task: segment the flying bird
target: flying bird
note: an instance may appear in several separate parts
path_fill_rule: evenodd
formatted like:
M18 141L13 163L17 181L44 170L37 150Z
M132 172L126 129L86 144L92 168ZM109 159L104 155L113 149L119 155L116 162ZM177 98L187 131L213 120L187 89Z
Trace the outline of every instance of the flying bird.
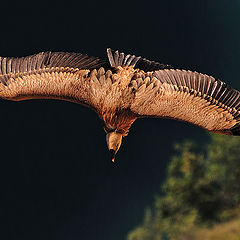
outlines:
M169 65L148 60L144 58L107 49L108 61L78 53L52 52L43 52L30 56L18 58L6 57L0 57L0 97L4 99L18 101L30 99L59 99L73 102L87 106L94 110L102 121L108 147L112 155L112 162L122 142L122 137L126 137L131 126L136 119L146 117L153 117L170 118L191 123L213 132L232 135L240 135L240 93L225 83L211 76L192 71L176 69Z

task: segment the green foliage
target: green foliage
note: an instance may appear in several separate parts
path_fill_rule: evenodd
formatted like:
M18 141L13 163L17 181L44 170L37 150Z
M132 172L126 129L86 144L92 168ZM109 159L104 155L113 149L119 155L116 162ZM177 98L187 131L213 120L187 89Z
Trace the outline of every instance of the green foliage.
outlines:
M202 229L213 226L224 221L231 220L237 215L235 210L240 204L240 137L225 136L214 134L210 136L210 143L202 149L197 145L190 141L186 141L182 144L177 144L175 147L177 154L173 156L169 165L166 180L162 187L163 195L156 198L152 213L149 208L146 211L143 224L128 234L128 240L164 240L168 239L179 240L195 239L195 233Z

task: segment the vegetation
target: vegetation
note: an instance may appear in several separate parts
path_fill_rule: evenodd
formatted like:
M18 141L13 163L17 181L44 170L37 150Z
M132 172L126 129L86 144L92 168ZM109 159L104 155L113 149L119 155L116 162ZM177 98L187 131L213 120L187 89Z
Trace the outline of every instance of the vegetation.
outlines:
M211 135L209 144L202 148L190 141L186 141L182 144L177 144L175 147L177 154L173 156L169 165L166 180L162 187L163 195L156 197L153 209L146 209L145 215L142 225L130 232L128 236L128 240L197 240L204 239L208 240L217 239L240 240L240 141L239 137L226 136L213 134Z

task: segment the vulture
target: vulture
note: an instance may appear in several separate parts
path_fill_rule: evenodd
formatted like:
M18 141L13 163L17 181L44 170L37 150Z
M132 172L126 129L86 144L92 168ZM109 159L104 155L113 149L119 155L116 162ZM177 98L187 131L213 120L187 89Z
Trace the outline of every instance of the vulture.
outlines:
M188 122L213 132L231 135L240 135L240 93L225 83L211 76L193 71L177 69L169 65L148 60L144 58L107 49L108 61L78 53L56 52L45 52L21 58L5 57L0 57L0 98L15 101L31 99L57 99L74 102L91 108L97 113L102 122L106 135L107 144L113 161L122 141L122 137L126 137L131 126L136 119L146 117L155 117L168 118Z

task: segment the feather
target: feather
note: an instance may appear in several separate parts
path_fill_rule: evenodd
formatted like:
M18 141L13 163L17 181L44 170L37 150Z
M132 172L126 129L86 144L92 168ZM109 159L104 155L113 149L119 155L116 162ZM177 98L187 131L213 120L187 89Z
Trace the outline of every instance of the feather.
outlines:
M160 69L168 69L173 68L169 65L161 64L157 62L151 61L148 60L139 56L140 57L135 57L137 56L128 54L121 53L119 55L119 51L113 51L112 49L108 48L107 51L107 53L110 65L113 67L122 66L122 67L126 66L130 66L130 65L136 68L138 68L146 72L148 71L152 71Z

